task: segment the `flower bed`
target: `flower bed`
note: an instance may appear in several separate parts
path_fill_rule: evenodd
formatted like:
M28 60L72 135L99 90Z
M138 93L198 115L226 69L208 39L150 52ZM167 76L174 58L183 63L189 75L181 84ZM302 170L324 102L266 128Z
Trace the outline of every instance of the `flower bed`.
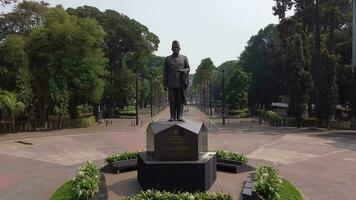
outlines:
M93 162L89 162L84 166L79 168L76 175L72 180L67 182L63 185L52 195L51 200L66 200L70 199L83 200L102 200L108 198L108 194L104 175L100 173L96 166Z
M216 153L218 161L219 159L221 160L225 160L236 161L242 163L247 163L248 161L247 157L246 157L242 154L235 152L228 151L222 150L217 150Z
M256 173L251 174L247 179L244 185L242 192L242 199L272 200L286 200L284 199L293 200L303 200L303 197L296 187L286 180L279 175L278 170L270 166L262 166L256 170Z
M216 150L217 158L217 169L219 170L226 171L230 171L236 173L241 173L254 170L254 168L248 165L247 164L248 160L244 155L239 153L226 151L222 150L218 150L217 152Z
M139 194L138 195L124 198L124 200L183 200L187 199L206 200L232 200L232 199L231 195L222 193L210 192L194 193L190 193L186 192L180 193L162 192L156 191L146 190L148 191L144 191Z
M114 169L115 169L117 173L120 173L120 171L125 170L136 169L137 167L137 152L124 152L122 153L111 155L106 158L106 162Z

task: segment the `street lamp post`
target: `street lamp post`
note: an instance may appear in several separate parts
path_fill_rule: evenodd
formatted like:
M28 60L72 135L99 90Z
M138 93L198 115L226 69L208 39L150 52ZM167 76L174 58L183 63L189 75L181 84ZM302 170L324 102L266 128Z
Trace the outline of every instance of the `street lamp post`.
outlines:
M222 111L222 120L223 118L222 124L225 125L225 71L226 70L222 69L222 99L223 97L222 101L222 105L223 103L222 108L223 106Z
M152 106L153 102L153 93L152 95L153 91L153 88L152 83L151 81L150 88L150 114L152 118L153 114L153 104Z
M139 107L138 102L139 98L138 85L139 73L136 73L136 106L135 104L136 112L136 126L140 125L139 124Z
M210 109L209 112L211 117L212 115L212 85L210 82L209 87L209 91L210 89L209 94L209 105Z
M355 92L356 84L356 0L352 0L353 18L352 32L353 36L352 47L352 83L351 88L352 86L351 95L352 99L351 100L351 118L352 116L351 123L351 127L352 129L356 129L356 90Z

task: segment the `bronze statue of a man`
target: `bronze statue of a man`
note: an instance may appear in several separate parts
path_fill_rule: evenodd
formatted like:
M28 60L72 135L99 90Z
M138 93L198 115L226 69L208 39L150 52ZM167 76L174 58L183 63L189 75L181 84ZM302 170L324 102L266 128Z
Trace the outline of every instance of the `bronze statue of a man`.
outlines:
M164 67L163 80L164 88L168 90L168 96L170 107L170 113L171 117L170 117L169 121L183 121L183 106L186 102L186 90L189 84L189 73L190 69L187 57L179 54L180 49L180 45L178 41L172 41L172 48L173 54L167 57L166 56Z

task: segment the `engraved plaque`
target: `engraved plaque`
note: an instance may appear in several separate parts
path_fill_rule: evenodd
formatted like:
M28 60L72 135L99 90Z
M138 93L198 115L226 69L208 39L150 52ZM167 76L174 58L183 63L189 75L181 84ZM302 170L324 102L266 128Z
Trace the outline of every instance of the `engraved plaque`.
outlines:
M189 161L198 160L199 156L199 152L207 152L207 130L205 126L201 123L196 123L190 122L191 123L160 122L157 123L151 123L147 130L147 136L146 140L147 144L147 151L152 152L154 160L161 161Z

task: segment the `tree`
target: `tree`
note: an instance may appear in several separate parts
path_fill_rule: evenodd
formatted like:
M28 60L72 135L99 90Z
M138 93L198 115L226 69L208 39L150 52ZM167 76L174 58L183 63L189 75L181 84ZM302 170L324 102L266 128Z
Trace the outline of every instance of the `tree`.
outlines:
M234 73L235 67L239 66L238 61L236 60L231 60L223 63L219 66L217 68L216 73L216 77L214 81L213 79L213 86L212 90L214 99L219 100L223 99L222 98L222 78L222 72L224 69L225 73L225 85L229 83L226 82L231 79L231 77Z
M211 99L212 95L210 91L211 84L212 84L216 77L216 68L210 58L203 58L199 66L197 68L196 73L193 80L193 85L199 90L201 94L200 95L201 104L204 108L204 109L208 107L207 103L207 99Z
M251 37L245 49L241 54L239 59L239 63L247 72L251 74L251 84L249 94L249 104L254 107L263 104L265 108L269 108L272 102L278 100L278 96L286 92L284 88L284 71L278 60L279 59L281 44L278 34L277 28L275 25L271 24L258 32L258 34Z
M289 64L288 70L289 68L290 73L288 77L288 89L289 93L290 101L288 109L288 115L295 117L298 122L301 123L306 111L307 105L310 98L309 94L312 88L312 79L308 57L305 53L305 47L303 47L302 36L297 33L292 36L292 40L289 48L288 49L288 58L286 64Z
M247 108L248 104L248 94L250 86L251 78L250 74L249 74L241 67L237 65L234 69L233 74L228 80L228 82L226 88L226 96L228 104L231 106L231 109L242 109Z
M74 16L69 15L62 7L58 6L50 9L49 13L45 17L45 23L43 27L39 27L32 30L29 36L28 50L31 63L31 70L40 76L36 76L35 85L36 91L39 95L38 100L38 106L48 107L52 114L60 112L62 116L67 107L72 118L77 117L77 106L85 103L97 104L102 96L107 72L105 68L107 61L101 48L104 40L104 33L102 29L96 21L88 18L80 19Z
M5 38L8 34L26 34L34 28L38 27L43 26L44 20L44 16L48 12L49 8L49 4L42 1L41 2L31 1L23 1L15 6L12 12L5 14L3 19L0 19L0 40Z
M1 111L5 111L8 114L12 121L12 132L15 133L15 118L23 113L25 109L25 104L21 102L17 101L16 95L13 93L9 92L5 90L0 90L0 109Z
M3 6L7 5L8 4L15 3L18 1L16 0L0 0L0 4Z
M351 1L345 0L336 1L336 0L315 1L301 0L275 0L277 5L273 8L274 14L279 16L282 24L286 24L285 12L294 8L295 13L292 17L297 23L301 23L303 32L302 37L303 46L307 46L307 43L314 43L313 47L308 48L315 48L312 57L312 75L314 83L314 90L312 94L312 100L315 102L319 119L325 120L326 115L331 117L331 113L328 114L324 112L331 112L331 106L326 106L332 102L337 103L337 96L334 92L339 90L340 102L345 105L349 100L348 92L350 87L350 81L348 74L351 57L351 14ZM307 39L311 34L315 35L313 40ZM331 87L325 88L325 84ZM289 34L286 31L284 35ZM336 75L330 73L336 73Z
M105 97L104 101L108 109L112 110L116 105L120 106L124 106L123 102L126 102L133 95L126 93L113 94L112 92L128 91L119 88L121 83L116 83L115 81L121 80L122 73L127 73L128 68L133 72L137 72L145 75L149 75L149 60L152 52L158 48L159 40L157 36L149 31L148 28L135 20L113 10L107 10L103 12L99 11L96 7L84 6L75 9L71 8L67 9L68 12L81 18L87 17L96 19L103 28L106 34L105 37L105 54L109 61L108 69L110 73L108 80L107 88L105 91Z
M6 39L0 46L0 71L3 71L0 75L2 82L0 89L15 92L18 100L24 103L28 109L31 109L33 99L32 86L31 84L32 80L32 76L28 68L29 62L28 64L27 54L25 51L25 40L22 36L16 35L9 35Z
M322 120L328 121L333 114L335 109L335 105L337 102L337 97L336 74L336 69L337 63L336 59L334 55L328 53L328 51L324 49L321 54L322 58L321 69L320 68L321 73L319 74L320 80L320 90L318 90L318 97L316 103L316 109L317 117Z

